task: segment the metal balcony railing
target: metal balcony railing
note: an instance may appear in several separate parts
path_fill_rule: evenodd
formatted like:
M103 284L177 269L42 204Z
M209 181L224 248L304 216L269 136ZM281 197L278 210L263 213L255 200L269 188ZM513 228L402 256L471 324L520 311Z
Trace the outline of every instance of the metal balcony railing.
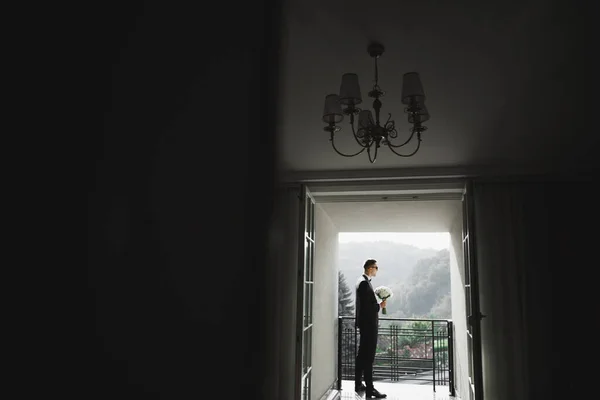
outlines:
M375 381L399 382L406 381L430 381L434 392L437 386L448 386L451 396L455 394L454 388L453 353L453 330L452 321L448 320L397 318L380 318L377 349L374 362L373 375ZM342 380L354 380L355 362L360 336L360 330L355 327L355 317L340 316L338 320L338 389L341 389Z

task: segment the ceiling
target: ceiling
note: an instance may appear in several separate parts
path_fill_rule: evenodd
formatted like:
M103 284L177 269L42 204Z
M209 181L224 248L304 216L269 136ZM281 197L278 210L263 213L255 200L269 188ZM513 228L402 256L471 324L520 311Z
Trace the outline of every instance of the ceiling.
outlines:
M369 2L354 0L289 0L285 10L283 38L283 73L280 87L282 106L279 124L281 160L286 171L364 170L378 168L404 168L459 167L477 165L523 166L540 165L555 167L592 161L588 152L592 140L584 129L577 129L582 122L581 107L577 100L583 85L578 57L579 35L583 27L573 23L578 18L576 6L559 7L545 0L473 1L450 2L427 0L412 2L385 0ZM325 95L338 92L342 73L353 72L358 74L363 95L363 108L373 104L366 94L372 85L375 65L365 49L371 40L380 41L387 48L379 63L379 84L384 91L382 115L391 113L399 130L399 141L409 130L400 97L403 73L419 71L427 97L426 104L431 115L419 153L411 158L398 157L383 147L375 164L370 164L365 153L353 158L344 158L333 152L321 120ZM336 138L337 147L346 152L357 151L346 118Z
M322 208L340 232L449 232L453 223L460 220L461 200L437 200L435 201L399 201L377 202L355 202L317 203Z

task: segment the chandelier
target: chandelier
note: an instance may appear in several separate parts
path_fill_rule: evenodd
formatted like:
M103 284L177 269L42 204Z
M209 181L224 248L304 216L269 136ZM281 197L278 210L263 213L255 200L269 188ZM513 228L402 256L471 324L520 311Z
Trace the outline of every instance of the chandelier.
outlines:
M422 133L427 129L422 123L428 120L430 116L424 104L425 96L418 73L414 72L404 73L401 95L402 103L406 105L405 110L408 121L412 126L407 139L403 142L392 143L398 136L395 124L389 113L386 123L382 123L380 119L382 104L381 99L385 93L379 86L378 60L385 50L382 44L372 42L368 47L368 52L375 62L375 74L374 85L368 96L374 99L372 107L375 115L369 110L364 110L356 106L363 102L357 75L353 73L347 73L343 75L339 94L330 94L325 97L325 103L323 121L328 124L323 130L330 132L330 141L334 150L340 155L346 157L355 157L366 150L371 164L376 161L379 148L384 145L399 157L410 157L416 154L420 147ZM334 140L335 134L342 129L338 124L343 121L344 115L348 116L353 136L360 148L355 154L344 154L337 149ZM400 149L414 142L415 137L416 141L411 152L401 153ZM357 126L355 127L356 115L358 120Z

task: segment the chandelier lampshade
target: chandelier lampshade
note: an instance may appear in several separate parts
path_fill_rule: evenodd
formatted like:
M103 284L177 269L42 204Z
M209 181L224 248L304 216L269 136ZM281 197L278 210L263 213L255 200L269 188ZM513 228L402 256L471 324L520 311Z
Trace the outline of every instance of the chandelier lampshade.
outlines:
M340 103L347 106L357 105L362 103L362 97L359 83L358 79L358 75L353 73L347 73L342 76L342 80L340 88Z
M343 120L343 114L338 94L330 94L326 96L325 101L323 116L323 122L330 124L330 123L337 124Z

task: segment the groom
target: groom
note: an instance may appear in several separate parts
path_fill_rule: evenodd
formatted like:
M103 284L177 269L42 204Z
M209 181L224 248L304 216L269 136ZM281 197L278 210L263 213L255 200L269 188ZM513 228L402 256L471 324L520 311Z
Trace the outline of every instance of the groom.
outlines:
M368 259L364 265L364 273L358 280L356 287L356 324L360 333L360 339L355 368L355 392L365 391L367 399L373 398L380 399L388 396L381 393L376 390L373 385L373 365L377 343L379 318L378 313L381 308L385 308L386 302L380 302L375 294L371 283L371 279L376 276L378 270L377 261L373 259ZM362 378L363 372L366 386L362 384Z

